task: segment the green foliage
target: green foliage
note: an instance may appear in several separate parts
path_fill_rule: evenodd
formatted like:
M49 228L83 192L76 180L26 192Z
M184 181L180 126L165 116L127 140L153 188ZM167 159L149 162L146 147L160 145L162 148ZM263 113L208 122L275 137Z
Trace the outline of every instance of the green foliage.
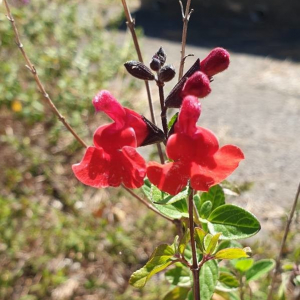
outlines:
M185 267L180 264L181 265L176 265L176 267L167 271L165 274L165 276L167 280L172 286L187 287L191 287L192 283L190 271L189 269Z
M188 217L188 210L186 201L186 197L188 192L187 189L177 195L173 197L166 193L162 192L156 187L150 183L149 179L145 179L144 184L142 188L146 196L161 213L171 218L176 219L180 219L183 217ZM167 201L171 200L171 204L161 204L165 199L169 199ZM172 201L172 197L176 199L175 201Z
M235 276L228 272L220 272L217 286L217 290L227 292L233 291L237 289L240 285L239 281Z
M209 222L208 225L210 232L214 233L221 232L222 234L221 239L240 239L249 237L257 233L260 229L260 224L254 215L243 209L235 205L225 204L215 209L210 215L208 219Z
M275 261L272 259L264 259L262 260L256 261L246 272L245 274L247 282L253 281L258 279L270 271L275 267Z
M164 300L185 300L188 294L190 289L177 286L179 287L176 287L167 294L163 299Z
M140 288L144 287L148 280L154 275L159 272L160 272L165 269L174 262L173 261L172 259L175 253L174 248L166 244L162 245L158 246L153 253L151 257L144 267L133 273L130 278L130 284L134 286L135 287Z
M228 259L228 260L232 259L236 259L241 258L248 257L247 253L242 249L236 248L229 248L227 249L223 249L217 252L214 257L216 259Z
M214 260L210 260L210 261L205 262L200 271L200 285L201 287L200 292L201 300L210 300L215 290L215 289L219 275L218 266L217 262Z
M205 202L210 201L212 204L212 210L214 210L218 207L224 204L225 204L225 195L223 190L221 186L220 185L216 185L216 186L211 187L208 192L203 192L201 195L201 207Z

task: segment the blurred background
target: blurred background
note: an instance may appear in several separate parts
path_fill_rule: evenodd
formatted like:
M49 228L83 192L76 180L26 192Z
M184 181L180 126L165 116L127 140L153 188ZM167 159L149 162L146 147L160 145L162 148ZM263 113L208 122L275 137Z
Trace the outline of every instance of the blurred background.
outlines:
M63 299L112 300L138 299L151 300L159 299L168 289L168 283L153 278L143 291L133 289L127 285L131 273L143 265L157 244L172 241L176 230L119 189L96 190L78 183L72 172L71 165L80 161L84 151L43 102L31 75L24 66L24 62L14 42L14 35L2 4L0 8L0 274L0 299L13 300ZM213 93L202 101L202 114L199 124L214 131L222 144L233 143L243 149L246 159L229 179L239 187L240 195L231 199L232 203L244 206L258 216L264 227L260 234L250 242L256 257L272 257L279 245L286 210L290 207L299 181L300 159L300 40L299 1L267 0L202 1L192 0L192 6L195 10L189 23L187 53L196 55L186 60L186 69L198 58L202 59L216 46L226 47L231 52L231 66L227 71L217 76L212 84ZM120 1L116 0L89 1L71 0L13 0L12 9L25 49L39 72L40 78L60 111L88 144L92 144L92 136L95 129L109 120L103 115L94 113L91 100L99 89L108 89L125 105L148 117L147 101L143 83L129 77L123 66L124 61L137 59L130 35L127 31ZM129 0L128 3L135 17L145 62L149 61L159 47L163 46L168 55L167 62L179 67L182 22L179 3L175 0ZM289 246L285 251L286 259L298 263L300 256L298 232L299 215L289 239ZM253 299L264 299L266 289L255 286ZM154 147L140 149L144 155L157 159ZM155 104L158 108L158 93L154 85L152 91ZM173 81L165 87L168 93L177 80Z

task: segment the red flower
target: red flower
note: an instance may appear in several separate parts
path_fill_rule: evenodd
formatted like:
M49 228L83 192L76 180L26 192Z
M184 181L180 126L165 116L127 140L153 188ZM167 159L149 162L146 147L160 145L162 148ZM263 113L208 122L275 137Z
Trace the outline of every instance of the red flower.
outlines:
M230 56L227 50L226 50L222 48L214 48L205 59L201 61L200 66L200 70L210 77L215 75L223 71L228 68L230 61Z
M137 188L143 185L143 179L146 173L146 165L144 160L137 152L135 148L142 144L148 135L148 128L141 115L129 109L122 107L112 95L107 91L102 91L97 94L93 100L93 104L96 110L105 112L108 116L114 120L112 124L101 126L97 129L94 135L94 147L88 147L84 156L81 162L72 166L73 171L76 177L84 184L97 188L111 186L116 187L122 183L129 188Z
M175 128L175 133L168 139L166 151L169 158L174 161L164 165L154 162L150 162L147 171L147 175L150 181L160 189L170 194L175 195L181 191L187 184L189 179L192 189L203 191L208 191L210 187L219 183L227 177L238 167L239 163L244 157L243 153L238 147L231 145L227 145L220 148L216 136L210 131L204 128L195 126L201 112L201 107L197 98L193 96L188 96L184 98Z

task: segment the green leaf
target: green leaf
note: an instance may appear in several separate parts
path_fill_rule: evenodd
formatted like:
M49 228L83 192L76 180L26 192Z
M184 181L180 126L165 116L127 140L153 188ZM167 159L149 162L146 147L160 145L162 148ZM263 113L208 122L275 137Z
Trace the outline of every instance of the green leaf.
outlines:
M220 291L227 292L233 291L237 289L239 286L239 280L233 275L229 273L225 272L220 272L218 281L216 289Z
M225 197L224 192L221 186L220 185L216 185L216 186L211 187L208 192L206 192L202 193L201 198L201 204L205 203L207 201L211 201L212 203L212 210L214 210L218 207L225 204Z
M228 259L228 260L232 259L236 259L246 257L248 257L247 253L242 249L238 248L229 248L218 251L215 255L214 258L215 259Z
M273 269L275 265L275 261L271 259L265 259L255 262L253 265L250 269L246 271L246 281L248 282L259 279L261 277Z
M192 283L191 281L190 272L187 268L181 266L177 266L173 269L169 270L165 273L165 276L167 280L170 284L174 286L187 287L191 287Z
M179 112L178 114L178 112L174 114L168 123L168 130L172 129L171 128L177 120Z
M163 299L164 300L186 300L188 294L190 290L189 288L179 287L175 287L175 288L168 293L167 293Z
M234 240L230 241L232 240L226 240L222 241L219 245L217 249L217 251L227 248L242 248L242 245L238 242Z
M201 228L197 227L195 227L194 231L195 235L195 239L196 243L199 248L201 252L204 252L204 239L206 235L206 234Z
M144 183L144 184L142 187L143 191L148 199L152 202L154 207L158 210L164 215L171 218L176 219L180 219L183 217L188 217L188 211L187 204L185 199L177 200L179 201L171 204L162 205L154 203L159 201L161 199L163 191L162 193L158 188L151 184L149 180L145 178ZM169 194L163 193L167 195Z
M207 252L207 249L212 239L213 235L209 234L206 234L205 238L204 239L204 244L205 252Z
M196 194L193 196L193 200L197 209L198 212L200 212L201 206L201 199L199 195L200 194Z
M180 241L178 248L179 249L179 253L183 255L185 250L186 246L190 240L190 232L189 228L187 228L183 236Z
M182 200L186 201L186 200L188 196L188 188L186 188L181 192L174 196L171 195L167 193L163 192L162 192L157 188L155 187L156 190L160 191L160 199L156 201L153 200L154 203L162 205L171 204ZM158 198L157 196L156 198Z
M211 254L213 254L214 253L218 243L219 238L221 234L222 233L218 233L212 237L208 246L206 249L206 253Z
M239 259L233 262L235 269L242 273L246 272L249 268L251 268L254 262L254 259L250 258L241 258L243 259Z
M216 261L214 260L210 260L210 261L205 262L200 271L200 292L201 300L210 300L215 290L215 289L219 275L218 272L218 266Z
M218 232L222 232L221 239L237 239L246 238L252 236L257 233L261 229L260 224L256 217L247 211L235 205L227 204L220 206L213 211L207 220L209 221L208 226L209 229L212 234L216 234Z
M144 267L138 270L132 274L130 278L129 283L135 287L140 288L144 287L147 281L155 274L163 270L173 263L173 262L172 258L175 253L173 247L170 246L166 244L162 244L157 247L153 253L149 260Z
M200 218L207 219L209 216L212 210L212 207L213 205L211 201L208 200L204 202L201 207L199 214Z

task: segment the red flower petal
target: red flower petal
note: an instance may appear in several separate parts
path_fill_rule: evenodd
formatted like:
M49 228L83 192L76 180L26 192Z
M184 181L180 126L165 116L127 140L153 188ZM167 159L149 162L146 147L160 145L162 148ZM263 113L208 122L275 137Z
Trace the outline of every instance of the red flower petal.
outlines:
M216 74L221 72L228 68L230 61L230 56L227 50L226 50L222 48L214 48L205 59L201 61L200 66L200 70L210 77L216 75Z
M186 97L185 97L182 103L181 109L179 113L178 120L175 126L175 132L177 133L182 132L187 134L190 135L194 134L197 128L196 125L197 121L200 116L201 112L201 105L197 98L193 96L188 96Z
M137 146L140 146L146 138L147 137L149 132L148 129L148 128L141 115L127 108L124 108L126 112L126 125L133 128L134 129L137 141Z
M207 160L207 157L212 156L219 148L219 144L217 138L213 132L209 130L202 127L197 127L197 131L194 137L195 142L194 143L194 147L196 150L195 162L196 162L201 165L205 165L205 160Z
M168 158L169 158L176 161L178 160L182 160L189 161L193 160L196 155L196 149L194 143L194 142L190 136L180 133L178 134L174 134L169 137L167 144L166 151Z
M104 152L103 148L88 147L84 156L81 162L72 166L73 171L78 180L85 184L93 187L100 188L111 186L119 186L121 182L121 170L115 169L111 170L111 156Z
M122 151L117 151L112 154L108 154L104 152L103 148L88 147L81 162L72 166L73 171L76 177L83 183L92 187L101 188L110 186L117 187L123 182L126 187L131 188L137 188L143 185L143 179L146 173L146 165L144 159L136 152L135 148L129 147L123 147Z
M97 129L94 135L94 139L93 139L95 147L102 147L106 152L110 153L116 150L121 149L125 146L137 147L136 135L134 129L130 127L128 127L122 130L116 130L115 122L113 124L101 126Z
M106 113L109 117L115 121L116 125L116 129L121 129L125 122L126 113L124 109L120 103L113 97L109 91L103 90L102 90L94 97L92 102L97 112L102 111Z
M238 166L240 161L244 159L244 155L241 150L237 147L232 145L226 145L218 150L213 156L212 158L214 162L210 161L207 165L203 166L197 164L193 164L193 166L191 169L191 185L194 189L203 191L207 191L212 186L217 184L221 182L229 176Z
M146 165L145 161L142 156L140 156L136 150L134 148L125 146L127 147L123 147L122 152L122 159L120 163L122 164L122 174L124 185L128 188L138 188L142 186L144 182L143 180L146 174Z
M151 183L158 187L159 189L172 195L178 194L187 184L189 177L189 164L177 163L169 163L164 165L154 162L150 162L147 169L147 175Z
M195 96L198 98L203 98L207 96L211 91L210 85L210 81L207 75L200 71L196 71L186 82L182 90L182 94L181 94L183 97L189 95Z

